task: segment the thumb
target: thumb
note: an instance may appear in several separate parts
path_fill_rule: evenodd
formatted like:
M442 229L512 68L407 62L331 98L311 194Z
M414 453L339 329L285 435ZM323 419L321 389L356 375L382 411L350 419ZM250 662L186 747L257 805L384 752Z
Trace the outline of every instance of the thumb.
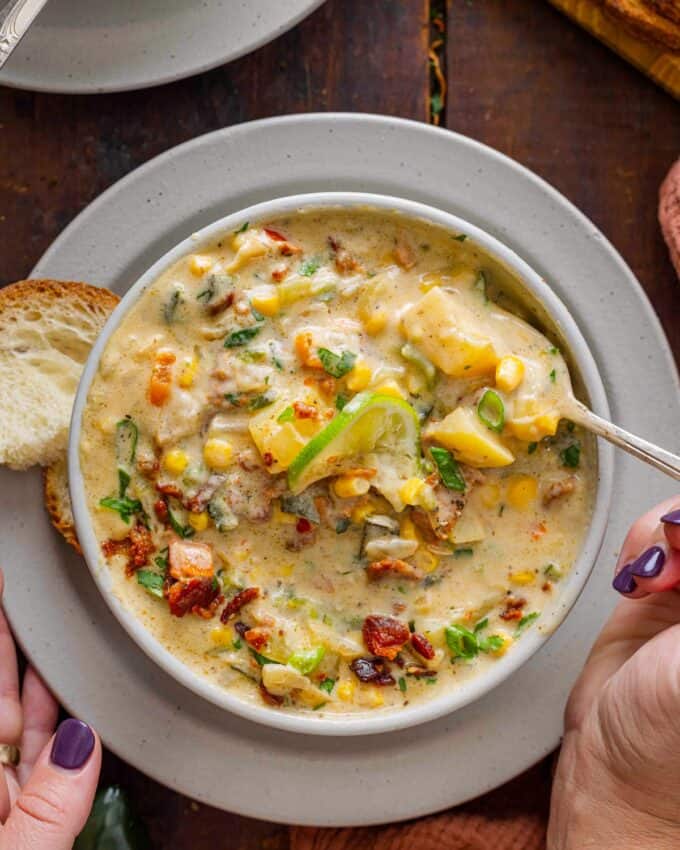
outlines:
M101 745L97 736L89 726L75 719L68 719L61 723L53 739L43 750L34 769L16 801L4 826L0 831L0 850L70 850L77 836L83 828L91 809L101 766Z

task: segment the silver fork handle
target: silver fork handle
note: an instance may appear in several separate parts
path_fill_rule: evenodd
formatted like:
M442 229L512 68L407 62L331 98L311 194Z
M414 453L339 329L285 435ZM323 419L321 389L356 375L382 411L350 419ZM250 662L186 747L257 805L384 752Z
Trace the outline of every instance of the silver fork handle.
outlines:
M599 417L579 402L575 402L569 413L570 417L587 429L626 451L630 454L660 470L680 482L680 456L673 453L627 431L612 423Z
M0 69L1 69L36 17L48 0L12 0L0 10Z

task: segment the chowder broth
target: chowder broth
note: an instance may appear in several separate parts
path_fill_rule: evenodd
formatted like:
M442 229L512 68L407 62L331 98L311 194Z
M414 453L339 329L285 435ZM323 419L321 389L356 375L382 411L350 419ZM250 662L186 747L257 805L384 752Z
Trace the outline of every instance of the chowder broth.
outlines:
M568 368L558 346L530 323L533 314L507 294L521 291L521 283L464 235L383 211L325 209L250 223L178 261L145 290L114 332L102 356L84 412L81 462L94 529L114 580L113 591L175 657L223 688L281 711L343 713L393 709L434 696L488 669L532 628L541 628L541 613L554 600L580 549L589 524L596 473L593 440L560 416L570 389Z

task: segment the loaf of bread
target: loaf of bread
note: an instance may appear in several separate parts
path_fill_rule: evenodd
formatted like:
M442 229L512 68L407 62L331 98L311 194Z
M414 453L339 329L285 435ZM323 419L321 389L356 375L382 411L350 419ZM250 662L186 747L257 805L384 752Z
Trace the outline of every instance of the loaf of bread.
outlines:
M662 45L674 51L680 51L680 26L677 22L677 16L680 12L677 0L599 0L600 4L608 15L616 20L632 34L643 40Z

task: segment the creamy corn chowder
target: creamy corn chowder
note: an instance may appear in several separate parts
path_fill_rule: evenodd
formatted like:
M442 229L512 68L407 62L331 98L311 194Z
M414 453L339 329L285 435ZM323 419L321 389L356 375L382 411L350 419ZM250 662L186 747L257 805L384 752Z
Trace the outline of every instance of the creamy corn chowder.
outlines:
M127 314L105 348L83 417L81 460L94 528L114 580L114 593L177 658L216 684L277 710L323 714L394 709L441 693L489 668L530 629L545 627L540 615L557 594L580 549L589 522L596 471L593 447L585 434L561 417L570 388L568 369L558 347L531 324L531 313L508 297L519 285L508 271L465 237L394 212L310 210L241 228L179 261L148 288Z

